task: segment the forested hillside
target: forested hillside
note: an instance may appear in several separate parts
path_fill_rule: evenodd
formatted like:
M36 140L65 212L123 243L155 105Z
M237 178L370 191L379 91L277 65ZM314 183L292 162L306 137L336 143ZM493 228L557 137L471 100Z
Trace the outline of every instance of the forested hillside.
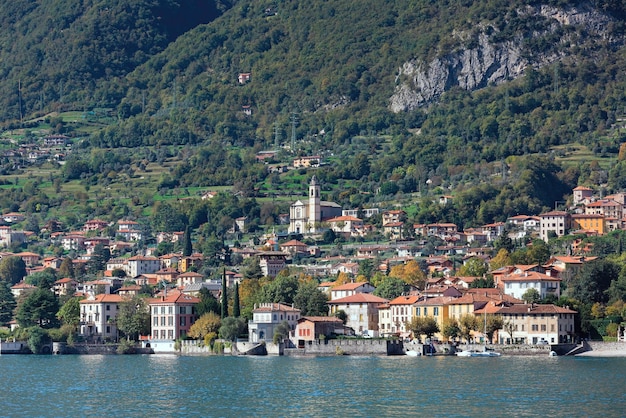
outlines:
M409 193L454 191L458 198L451 213L426 201L417 206L416 221L450 220L464 225L501 220L514 213L537 213L559 202L578 183L615 190L626 185L626 166L617 159L626 107L624 65L624 7L621 2L521 1L285 1L75 1L13 2L0 6L1 63L0 117L8 128L29 127L29 119L57 110L110 109L116 123L89 131L63 170L62 182L79 181L87 185L116 181L111 169L139 165L164 160L167 146L184 146L180 159L160 181L158 190L206 186L232 186L250 196L269 182L278 188L286 176L272 176L253 158L256 151L280 144L292 155L320 153L329 163L316 172L330 197L343 205L357 207ZM563 165L559 159L570 155L573 145L587 147L598 161L581 160ZM106 155L110 163L101 162L98 149L124 149ZM250 80L242 84L237 80L240 73L250 73Z

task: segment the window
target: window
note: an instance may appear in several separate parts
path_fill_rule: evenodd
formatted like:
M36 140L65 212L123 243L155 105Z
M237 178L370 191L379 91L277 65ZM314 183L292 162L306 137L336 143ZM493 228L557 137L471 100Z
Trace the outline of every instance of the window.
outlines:
M538 331L538 325L536 324L532 324L531 328L533 332L534 331Z
M181 316L180 319L180 326L182 327L186 326L186 318L185 316Z
M173 313L173 308L174 307L170 306L168 308L168 314L172 315Z
M547 326L544 324L542 324L541 327L541 331L545 331L544 332L547 330Z
M158 317L154 316L156 317L153 317L153 326L158 326Z
M416 309L416 316L420 316L421 315L420 311L421 313L421 309L422 308L418 307Z
M109 311L110 311L110 306L108 303L106 306L106 310Z
M161 316L161 326L165 326L166 324L166 319L164 315L162 318Z
M439 314L439 309L438 307L434 307L433 310L433 312L434 316L438 316Z
M169 316L167 317L168 319L168 326L172 326L174 325L173 316Z

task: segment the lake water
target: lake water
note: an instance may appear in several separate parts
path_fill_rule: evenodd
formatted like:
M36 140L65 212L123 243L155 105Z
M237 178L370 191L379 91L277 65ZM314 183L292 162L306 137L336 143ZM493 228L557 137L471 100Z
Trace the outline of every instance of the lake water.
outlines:
M1 416L32 416L78 417L133 416L282 417L304 416L308 417L469 416L626 416L626 358L520 357L478 358L437 357L357 357L353 356L312 358L211 356L207 357L185 357L158 355L134 356L43 356L5 355L0 357L0 375L4 383L0 411Z

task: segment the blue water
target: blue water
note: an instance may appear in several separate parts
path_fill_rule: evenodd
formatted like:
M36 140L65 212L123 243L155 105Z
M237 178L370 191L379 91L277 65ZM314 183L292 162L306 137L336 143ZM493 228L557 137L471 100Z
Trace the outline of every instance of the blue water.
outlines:
M327 357L313 358L212 356L208 357L144 356L0 356L0 375L4 383L0 407L0 416L101 417L105 416L150 417L184 416L231 417L255 416L302 417L479 416L625 416L626 358L561 358L539 357L464 358L448 357Z

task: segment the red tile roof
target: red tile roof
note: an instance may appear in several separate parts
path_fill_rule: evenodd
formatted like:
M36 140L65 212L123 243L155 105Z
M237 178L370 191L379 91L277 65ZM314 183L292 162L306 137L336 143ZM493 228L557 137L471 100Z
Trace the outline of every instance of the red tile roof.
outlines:
M356 294L342 298L333 300L328 302L328 304L334 304L357 303L375 303L377 304L390 302L388 300L368 293L356 293Z

